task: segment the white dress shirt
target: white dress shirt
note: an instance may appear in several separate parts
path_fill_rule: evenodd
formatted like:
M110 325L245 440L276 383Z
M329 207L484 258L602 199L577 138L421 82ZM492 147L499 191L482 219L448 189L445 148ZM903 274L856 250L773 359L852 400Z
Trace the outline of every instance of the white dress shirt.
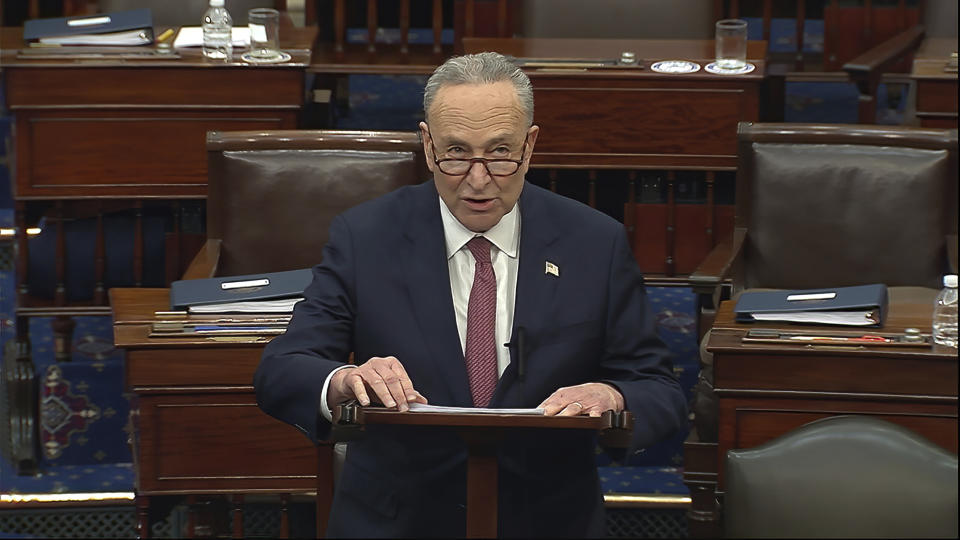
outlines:
M475 236L482 236L491 242L491 261L496 278L497 298L495 339L497 347L498 376L502 375L510 361L510 349L504 345L510 341L519 266L520 217L519 204L515 204L513 209L502 217L498 223L481 235L471 231L458 221L443 201L438 197L444 233L451 291L461 348L465 352L468 304L475 271L475 259L466 244ZM321 396L320 411L328 421L332 421L332 413L327 404L327 393L332 376L341 369L356 367L348 365L333 370L325 380ZM356 359L362 363L368 359Z

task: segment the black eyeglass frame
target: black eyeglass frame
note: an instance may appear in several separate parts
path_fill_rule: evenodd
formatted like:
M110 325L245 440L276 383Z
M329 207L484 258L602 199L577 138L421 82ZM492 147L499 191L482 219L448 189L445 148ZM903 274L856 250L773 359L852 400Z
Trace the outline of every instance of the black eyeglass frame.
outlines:
M479 157L466 159L452 158L437 159L438 154L434 145L432 135L428 128L427 132L431 140L431 149L433 153L433 161L443 174L450 176L465 176L471 172L474 163L482 163L487 173L492 176L499 177L507 177L517 173L524 162L524 157L528 143L525 135L520 160L504 159L491 159ZM452 161L467 162L468 166L465 172L452 174L443 170L443 163ZM491 163L509 163L516 164L516 168L512 172L504 174L496 174L491 171L488 164Z

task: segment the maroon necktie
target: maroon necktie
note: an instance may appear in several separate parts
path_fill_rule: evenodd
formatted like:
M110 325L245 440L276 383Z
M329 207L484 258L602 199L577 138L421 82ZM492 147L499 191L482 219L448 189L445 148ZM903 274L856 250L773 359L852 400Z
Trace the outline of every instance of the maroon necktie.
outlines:
M479 407L487 407L493 394L498 379L497 358L495 339L496 305L496 279L490 259L490 242L482 237L475 237L466 244L475 258L475 275L469 298L468 307L465 359L474 406Z

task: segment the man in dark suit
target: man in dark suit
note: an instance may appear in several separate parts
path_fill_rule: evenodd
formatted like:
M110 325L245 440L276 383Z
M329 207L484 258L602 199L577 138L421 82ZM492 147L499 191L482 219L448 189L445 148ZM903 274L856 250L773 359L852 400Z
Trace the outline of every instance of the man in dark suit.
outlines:
M647 306L642 277L630 251L622 225L591 208L524 182L539 129L533 122L533 93L528 77L498 53L454 57L438 68L426 85L424 100L426 120L420 127L433 181L399 190L353 208L335 219L319 266L285 333L268 344L254 381L259 404L269 414L294 425L316 441L329 435L331 407L348 399L406 410L411 403L458 406L544 408L547 415L598 415L607 410L630 410L634 416L632 448L643 448L675 432L685 421L685 400ZM461 536L465 533L465 444L453 433L440 428L370 425L361 439L351 442L335 495L328 532L332 537ZM580 430L519 430L499 446L499 531L502 536L601 536L604 532L602 497L595 462L596 434ZM524 333L524 351L514 346L517 334ZM351 350L358 366L345 365Z

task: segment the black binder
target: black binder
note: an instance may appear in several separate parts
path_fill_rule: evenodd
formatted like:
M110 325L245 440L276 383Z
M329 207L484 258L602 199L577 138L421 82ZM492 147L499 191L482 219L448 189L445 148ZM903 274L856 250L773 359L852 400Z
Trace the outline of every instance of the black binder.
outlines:
M882 326L886 316L888 300L887 287L883 283L856 286L818 289L746 292L742 293L734 309L737 322L756 322L759 316L777 317L769 320L779 320L791 322L803 322L815 324L830 324L873 327ZM852 321L859 312L871 318L858 323L841 323L830 315L835 314L846 314Z
M259 274L176 281L171 284L170 295L171 307L175 310L182 310L194 306L218 304L248 301L267 300L301 297L305 289L312 282L312 269L299 269L288 271Z
M65 45L145 45L153 43L153 30L152 13L149 8L73 17L34 19L24 22L23 39L28 42L41 42Z

